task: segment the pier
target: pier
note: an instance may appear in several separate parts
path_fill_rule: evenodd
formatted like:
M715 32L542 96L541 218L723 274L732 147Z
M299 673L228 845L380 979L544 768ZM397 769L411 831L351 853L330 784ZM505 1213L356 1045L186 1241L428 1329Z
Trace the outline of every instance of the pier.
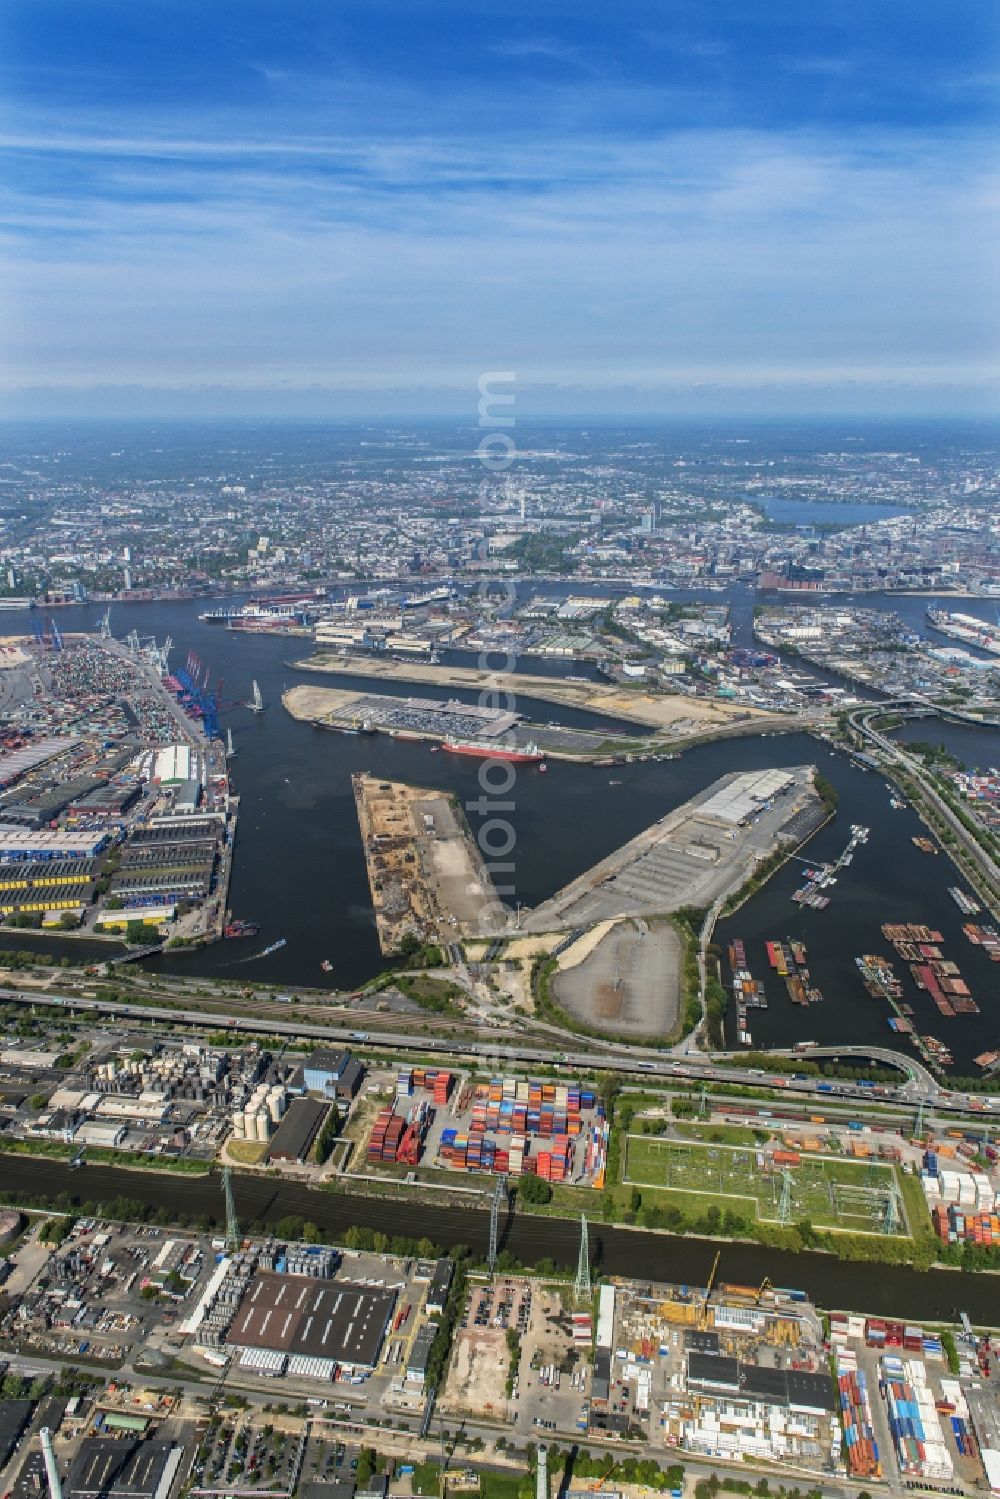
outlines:
M805 766L789 771L775 770L723 777L584 873L522 919L521 926L534 932L582 927L600 920L663 914L688 906L708 906L741 885L784 838L797 844L824 820L823 810L812 784L813 768Z
M454 800L442 792L356 773L352 780L380 944L383 954L396 953L409 933L420 941L449 945L460 937L484 935L502 928L503 914L499 899L465 819Z

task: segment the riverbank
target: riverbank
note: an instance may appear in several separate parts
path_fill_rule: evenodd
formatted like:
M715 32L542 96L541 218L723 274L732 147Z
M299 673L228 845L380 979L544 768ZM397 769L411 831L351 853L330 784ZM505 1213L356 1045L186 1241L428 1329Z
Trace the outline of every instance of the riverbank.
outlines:
M472 668L399 661L370 656L346 656L318 653L312 657L291 663L295 669L326 674L407 682L420 685L479 691L489 694L491 702L523 696L639 724L683 737L713 728L754 721L763 733L773 719L782 723L782 717L709 699L653 694L640 687L631 688L589 681L573 682L563 678L508 672L493 672Z

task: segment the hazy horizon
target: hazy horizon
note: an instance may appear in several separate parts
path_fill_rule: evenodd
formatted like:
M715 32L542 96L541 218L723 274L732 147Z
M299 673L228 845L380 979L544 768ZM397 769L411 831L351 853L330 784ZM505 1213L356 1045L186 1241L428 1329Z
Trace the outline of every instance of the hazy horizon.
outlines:
M450 0L344 0L337 5L244 0L235 16L223 5L11 0L0 23L0 163L5 225L0 241L0 415L71 420L85 416L389 418L474 412L484 371L516 370L519 417L856 414L971 416L999 411L996 154L1000 15L977 0L882 9L860 0L792 11L780 0L720 0L714 7L629 0L617 8L542 0L528 12L507 0L479 10Z

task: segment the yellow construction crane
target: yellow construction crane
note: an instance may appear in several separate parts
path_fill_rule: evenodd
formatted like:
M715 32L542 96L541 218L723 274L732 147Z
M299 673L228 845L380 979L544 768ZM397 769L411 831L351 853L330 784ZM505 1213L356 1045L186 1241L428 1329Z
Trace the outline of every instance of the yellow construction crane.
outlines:
M756 1295L756 1304L759 1305L766 1291L773 1291L773 1285L768 1276L765 1276L761 1283Z
M706 1288L705 1295L701 1304L698 1325L703 1328L707 1321L709 1304L721 1257L721 1249L716 1254Z

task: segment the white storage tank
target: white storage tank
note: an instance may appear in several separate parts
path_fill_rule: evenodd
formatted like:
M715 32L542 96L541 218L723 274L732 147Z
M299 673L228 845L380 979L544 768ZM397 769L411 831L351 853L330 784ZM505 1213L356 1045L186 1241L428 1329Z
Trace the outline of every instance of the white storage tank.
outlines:
M255 1129L255 1137L257 1141L267 1142L270 1137L270 1118L266 1110L259 1110L254 1119Z
M242 1111L236 1111L233 1116L234 1133L237 1138L246 1138L246 1114Z
M280 1086L272 1089L268 1096L267 1107L270 1119L276 1123L281 1119L285 1111L285 1090Z

